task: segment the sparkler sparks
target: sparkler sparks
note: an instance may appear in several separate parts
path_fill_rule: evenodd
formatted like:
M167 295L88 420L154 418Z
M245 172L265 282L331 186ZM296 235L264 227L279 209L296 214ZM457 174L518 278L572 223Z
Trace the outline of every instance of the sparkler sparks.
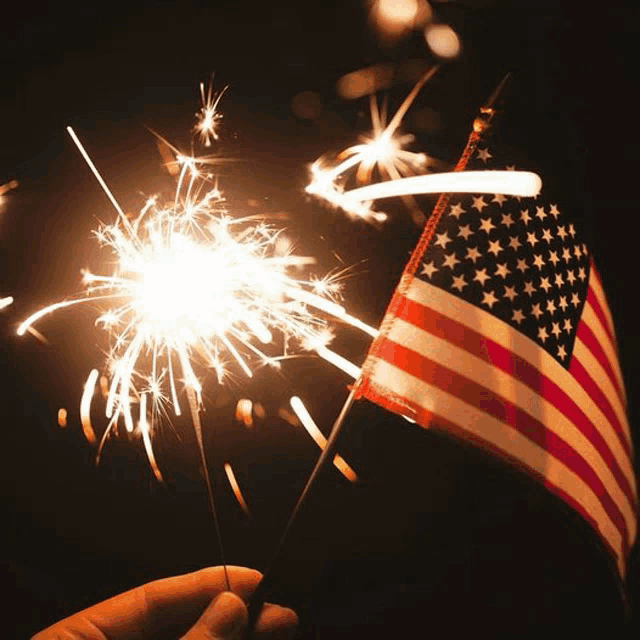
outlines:
M218 136L217 127L222 117L221 113L217 111L218 104L227 87L217 94L213 90L213 85L211 82L205 93L205 88L204 83L200 83L200 89L202 105L200 110L196 115L197 121L194 130L199 136L203 144L207 147L211 146L211 140L218 140Z

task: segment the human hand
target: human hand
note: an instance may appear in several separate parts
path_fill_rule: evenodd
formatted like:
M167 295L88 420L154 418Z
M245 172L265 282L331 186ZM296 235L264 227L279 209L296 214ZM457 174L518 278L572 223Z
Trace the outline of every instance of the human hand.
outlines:
M181 638L185 640L242 640L247 630L248 612L245 604L263 577L258 571L241 567L227 566L232 593L227 592L223 566L206 568L196 572L150 582L90 607L58 622L33 636L32 640L156 640ZM255 640L283 640L293 637L299 619L293 610L268 603L260 614L254 633Z

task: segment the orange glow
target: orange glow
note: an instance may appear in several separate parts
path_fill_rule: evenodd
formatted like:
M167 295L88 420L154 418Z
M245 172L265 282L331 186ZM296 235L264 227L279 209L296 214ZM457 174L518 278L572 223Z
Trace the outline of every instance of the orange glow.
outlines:
M246 398L238 400L236 408L236 412L235 416L237 421L243 423L245 427L250 428L254 425L253 420L252 414L253 404L251 400Z
M394 38L431 19L432 11L430 6L426 0L375 0L371 12L371 17L380 34L389 38Z
M424 34L428 45L434 54L442 58L451 59L459 55L461 47L459 37L451 27L447 25L439 24L437 25L428 25L425 30Z
M237 481L235 475L229 462L225 462L224 467L227 477L231 486L240 506L247 516L250 515L248 507L246 502L241 492Z
M67 411L65 408L61 408L58 410L57 419L58 425L62 428L66 428L67 426Z
M363 97L391 87L394 74L394 68L388 64L378 64L346 74L339 79L336 88L338 95L344 99L351 100Z

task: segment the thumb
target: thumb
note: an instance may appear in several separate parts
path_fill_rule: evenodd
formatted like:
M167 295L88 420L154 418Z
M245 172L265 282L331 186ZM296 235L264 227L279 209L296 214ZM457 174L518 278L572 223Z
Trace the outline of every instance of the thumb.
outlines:
M248 623L248 610L241 598L230 592L222 592L214 599L191 629L184 635L182 640L241 640Z

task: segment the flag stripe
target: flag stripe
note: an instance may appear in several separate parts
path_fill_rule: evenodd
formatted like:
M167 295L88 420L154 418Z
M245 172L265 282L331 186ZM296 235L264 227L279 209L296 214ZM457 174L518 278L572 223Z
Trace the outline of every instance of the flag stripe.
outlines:
M547 353L539 348L533 341L483 310L443 290L415 278L406 292L406 298L428 306L435 311L437 315L449 317L464 327L474 331L478 334L482 352L486 351L489 344L496 344L505 349L509 360L514 355L521 359L517 364L519 379L536 389L540 388L541 381L539 372L543 371L545 378L554 383L566 398L582 412L600 430L608 441L616 430L597 404L573 376L563 368ZM464 334L464 347L470 349L466 342L473 340L472 334ZM631 459L631 452L628 445L624 448ZM490 361L497 359L492 352ZM483 336L492 336L490 340ZM572 418L575 424L577 418ZM442 318L436 322L443 322Z
M599 312L603 314L606 320L602 323L608 328L609 332L613 339L614 344L617 344L617 341L613 319L602 285L602 281L599 273L595 266L595 265L592 259L590 262L590 292L592 291L597 301L597 304L592 304Z
M578 336L574 345L574 356L569 371L579 380L583 380L576 372L576 361L579 363L592 381L595 388L600 394L602 398L598 403L609 418L620 443L628 453L629 458L631 458L632 443L628 421L619 397L613 387L609 378L597 359Z
M602 436L588 421L582 419L582 429L560 411L564 398L546 392L540 395L538 389L532 389L494 363L477 357L467 351L465 342L448 341L448 336L436 336L431 333L431 327L423 325L424 329L402 319L404 309L399 309L399 314L386 339L409 349L426 358L435 360L457 374L472 379L498 396L504 398L549 429L562 436L594 469L613 497L628 523L635 523L635 499L633 491L615 456ZM395 356L389 353L386 340L383 348L377 353L378 357L398 363ZM617 451L622 460L627 462L625 470L627 474L634 474L625 452ZM418 371L406 370L410 373L421 375ZM465 386L465 397L468 390Z
M612 332L609 320L604 312L595 292L595 288L592 286L588 287L586 302L591 305L592 309L599 319L610 340L614 344L616 344L616 340L615 336Z
M423 426L428 426L430 417L435 413L438 422L453 423L466 434L472 434L483 443L497 448L526 467L546 478L551 489L559 488L574 498L595 520L597 530L613 549L619 563L624 561L626 551L622 532L626 529L616 526L591 486L562 462L515 429L465 402L458 397L414 377L390 363L377 359L374 366L375 376L370 385L375 389L379 386L383 389L403 389L402 394L396 398L395 404L387 398L387 402L375 401L391 409L408 414ZM373 399L371 394L367 391L367 397Z
M430 386L434 386L447 393L459 397L463 395L466 403L517 431L562 462L594 490L608 515L622 534L625 545L629 542L627 520L632 521L634 517L633 511L628 505L624 515L610 494L611 489L617 488L617 484L602 461L592 450L585 459L585 451L579 451L569 442L547 428L544 424L527 413L504 396L466 376L460 375L451 369L420 354L405 346L387 339L378 355L379 361L392 362L416 380L429 380ZM393 388L403 396L408 395L403 387L396 384ZM599 473L609 477L607 486L599 477ZM376 366L372 378L374 383L379 382ZM618 488L618 500L626 502ZM410 399L417 401L415 394Z

